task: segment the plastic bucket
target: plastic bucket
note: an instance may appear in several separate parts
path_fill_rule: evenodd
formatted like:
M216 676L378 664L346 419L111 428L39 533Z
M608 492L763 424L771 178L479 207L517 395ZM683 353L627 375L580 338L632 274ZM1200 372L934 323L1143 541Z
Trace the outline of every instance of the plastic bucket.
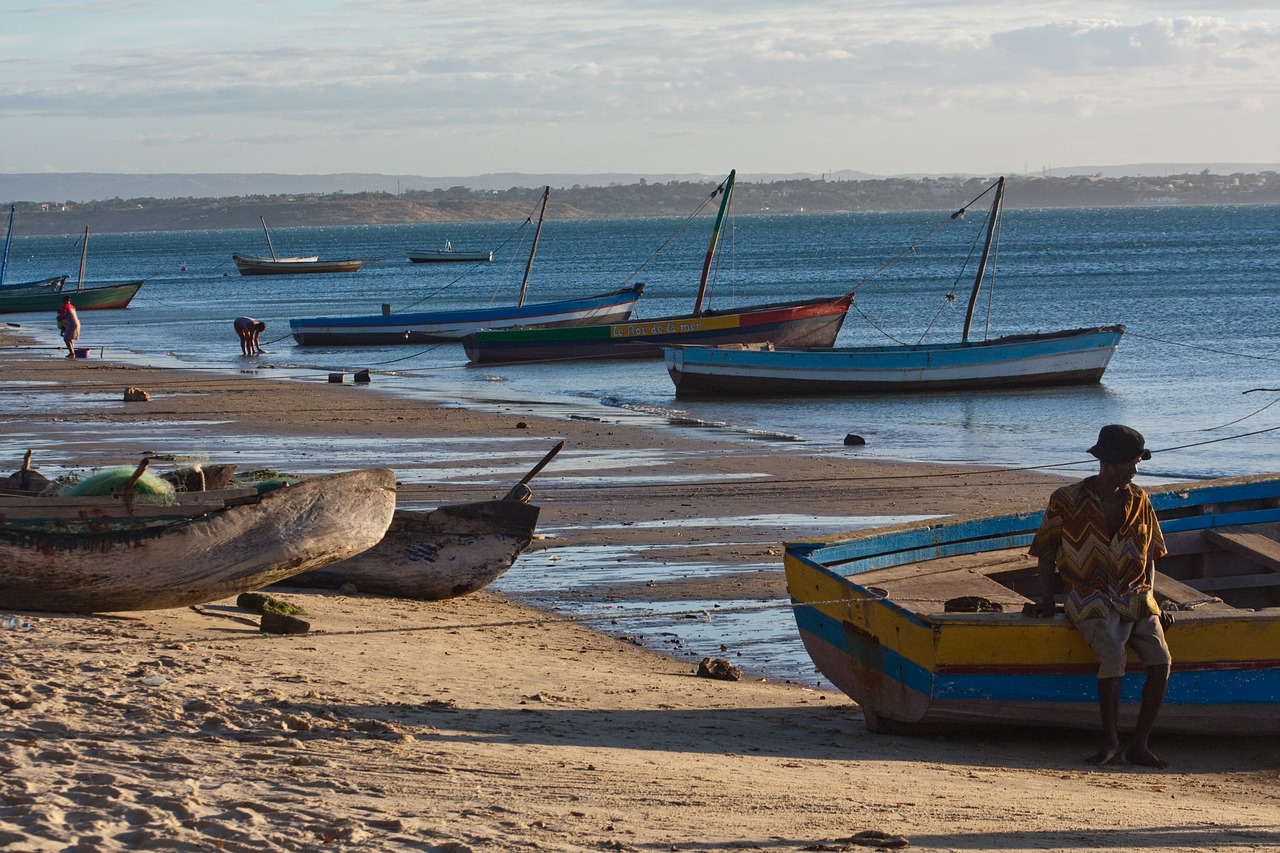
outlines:
M74 352L77 359L89 358L90 348L75 348Z

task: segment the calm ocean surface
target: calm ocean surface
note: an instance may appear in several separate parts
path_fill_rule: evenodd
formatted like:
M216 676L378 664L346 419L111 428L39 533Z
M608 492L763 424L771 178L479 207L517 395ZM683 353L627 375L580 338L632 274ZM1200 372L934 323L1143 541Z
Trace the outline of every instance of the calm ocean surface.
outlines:
M468 368L461 345L331 349L296 347L287 331L291 317L379 313L382 302L396 310L512 303L520 285L532 230L513 223L274 229L277 253L385 259L354 274L286 277L240 277L230 253L266 254L261 229L90 236L89 281L146 279L129 310L82 312L83 346L103 347L110 358L231 371L251 365L264 374L323 381L329 372L370 368L378 388L472 407L580 415L664 425L691 420L723 425L724 437L792 435L820 451L989 466L1047 466L1075 476L1094 465L1086 453L1102 423L1125 422L1142 430L1156 456L1143 466L1144 481L1280 472L1276 438L1280 416L1280 335L1275 324L1280 286L1280 206L1005 211L996 286L974 327L989 323L990 336L1121 323L1129 330L1101 385L1066 389L759 401L678 402L661 362L590 362ZM859 291L840 344L901 342L959 340L972 273L956 278L983 226L980 214L952 224L918 251L868 281L885 263L947 218L937 213L738 217L726 235L712 303L715 308ZM778 564L728 567L631 559L618 549L588 548L526 555L495 585L500 591L692 661L722 652L754 674L824 686L801 645L786 602L650 601L590 603L583 588L654 576L688 577L733 570L778 571ZM711 223L703 216L646 265L646 259L678 229L682 220L546 221L531 279L530 302L613 290L632 277L647 284L639 318L690 312ZM18 223L7 281L77 272L79 251L76 237L23 237ZM495 249L494 263L481 265L411 265L404 250L441 247L447 239L458 249ZM242 359L231 320L242 313L266 321L265 357ZM56 344L54 316L23 314L3 318L44 333ZM863 435L869 443L854 452L842 446L848 432ZM875 519L828 521L839 529L876 523ZM750 512L786 514L787 507L751 507ZM341 467L341 446L328 457ZM762 516L758 524L791 523Z
M655 422L691 418L745 431L792 435L819 447L839 448L848 432L866 437L863 455L1005 466L1048 465L1081 461L1100 424L1123 421L1143 431L1157 456L1143 467L1146 476L1186 478L1280 471L1275 432L1280 426L1280 401L1279 385L1280 206L1205 207L1005 211L994 292L982 298L974 329L988 323L990 336L1118 323L1130 330L1100 386L1067 389L762 401L677 402L661 362L591 362L470 368L459 344L373 348L300 348L287 336L290 317L378 313L383 302L401 310L511 303L518 290L533 229L513 222L272 229L277 254L383 258L352 275L240 277L230 258L232 251L267 254L261 229L91 235L87 279L92 283L145 277L147 283L128 310L82 312L82 344L150 363L219 368L244 367L230 321L243 313L266 321L264 366L310 374L365 368L384 373L378 387L477 406L538 399L563 412ZM714 308L859 291L840 344L911 342L958 340L972 274L960 270L983 226L980 213L947 226L916 252L871 278L883 265L947 218L944 212L735 217L725 236L711 304ZM652 255L682 224L678 218L546 221L531 278L529 302L614 290L631 279L647 283L638 318L689 312L712 220L697 218L658 255ZM7 282L63 273L76 277L78 237L24 237L17 223ZM449 239L457 249L494 249L492 264L409 264L404 249L441 247ZM25 314L4 319L54 333L54 317Z

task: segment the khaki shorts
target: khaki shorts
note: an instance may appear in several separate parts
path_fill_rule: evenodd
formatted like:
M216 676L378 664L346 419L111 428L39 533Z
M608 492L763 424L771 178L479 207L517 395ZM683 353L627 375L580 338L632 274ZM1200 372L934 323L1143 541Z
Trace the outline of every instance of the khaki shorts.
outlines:
M1158 616L1149 616L1137 621L1124 620L1112 610L1106 617L1093 617L1077 623L1077 627L1090 647L1095 651L1100 661L1098 678L1122 677L1126 668L1126 645L1131 647L1145 666L1168 666L1172 660Z

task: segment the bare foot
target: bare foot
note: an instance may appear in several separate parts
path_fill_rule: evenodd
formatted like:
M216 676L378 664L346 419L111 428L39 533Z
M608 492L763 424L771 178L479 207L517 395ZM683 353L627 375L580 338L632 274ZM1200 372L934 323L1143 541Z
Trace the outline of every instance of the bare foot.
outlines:
M1121 749L1119 742L1114 742L1107 744L1097 752L1089 756L1085 759L1086 763L1097 766L1110 764L1116 761L1120 757Z
M1168 762L1160 758L1153 753L1145 746L1141 746L1131 745L1125 752L1125 758L1129 763L1152 767L1159 769L1163 769L1169 767Z

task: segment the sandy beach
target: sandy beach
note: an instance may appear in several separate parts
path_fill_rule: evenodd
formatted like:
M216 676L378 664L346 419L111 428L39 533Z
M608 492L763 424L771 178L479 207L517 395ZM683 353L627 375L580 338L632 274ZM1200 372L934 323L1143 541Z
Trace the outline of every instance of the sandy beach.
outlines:
M8 850L850 850L906 846L922 850L1260 850L1280 847L1280 748L1265 740L1156 737L1152 746L1173 765L1163 772L1123 765L1092 769L1081 760L1095 745L1091 732L968 731L916 738L868 734L857 707L842 694L775 680L719 681L697 677L688 663L485 591L438 603L283 590L278 595L305 609L313 630L293 637L262 634L256 617L225 600L187 609L88 616L18 613L29 627L0 631L5 663L0 669L0 844ZM854 448L821 455L789 443L748 441L704 431L545 416L534 404L498 413L423 404L345 382L273 380L268 369L182 373L24 349L13 336L0 340L0 367L6 374L0 430L7 468L15 471L28 448L45 474L135 462L142 456L202 458L304 474L383 465L396 469L402 503L422 506L500 496L558 440L566 447L532 485L543 528L556 531L533 550L627 543L657 562L678 536L682 552L726 567L773 562L777 572L678 581L705 599L784 596L779 529L751 524L752 512L821 517L975 512L1036 506L1062 478L1032 471L971 469L869 460ZM129 385L149 391L149 402L124 403Z

